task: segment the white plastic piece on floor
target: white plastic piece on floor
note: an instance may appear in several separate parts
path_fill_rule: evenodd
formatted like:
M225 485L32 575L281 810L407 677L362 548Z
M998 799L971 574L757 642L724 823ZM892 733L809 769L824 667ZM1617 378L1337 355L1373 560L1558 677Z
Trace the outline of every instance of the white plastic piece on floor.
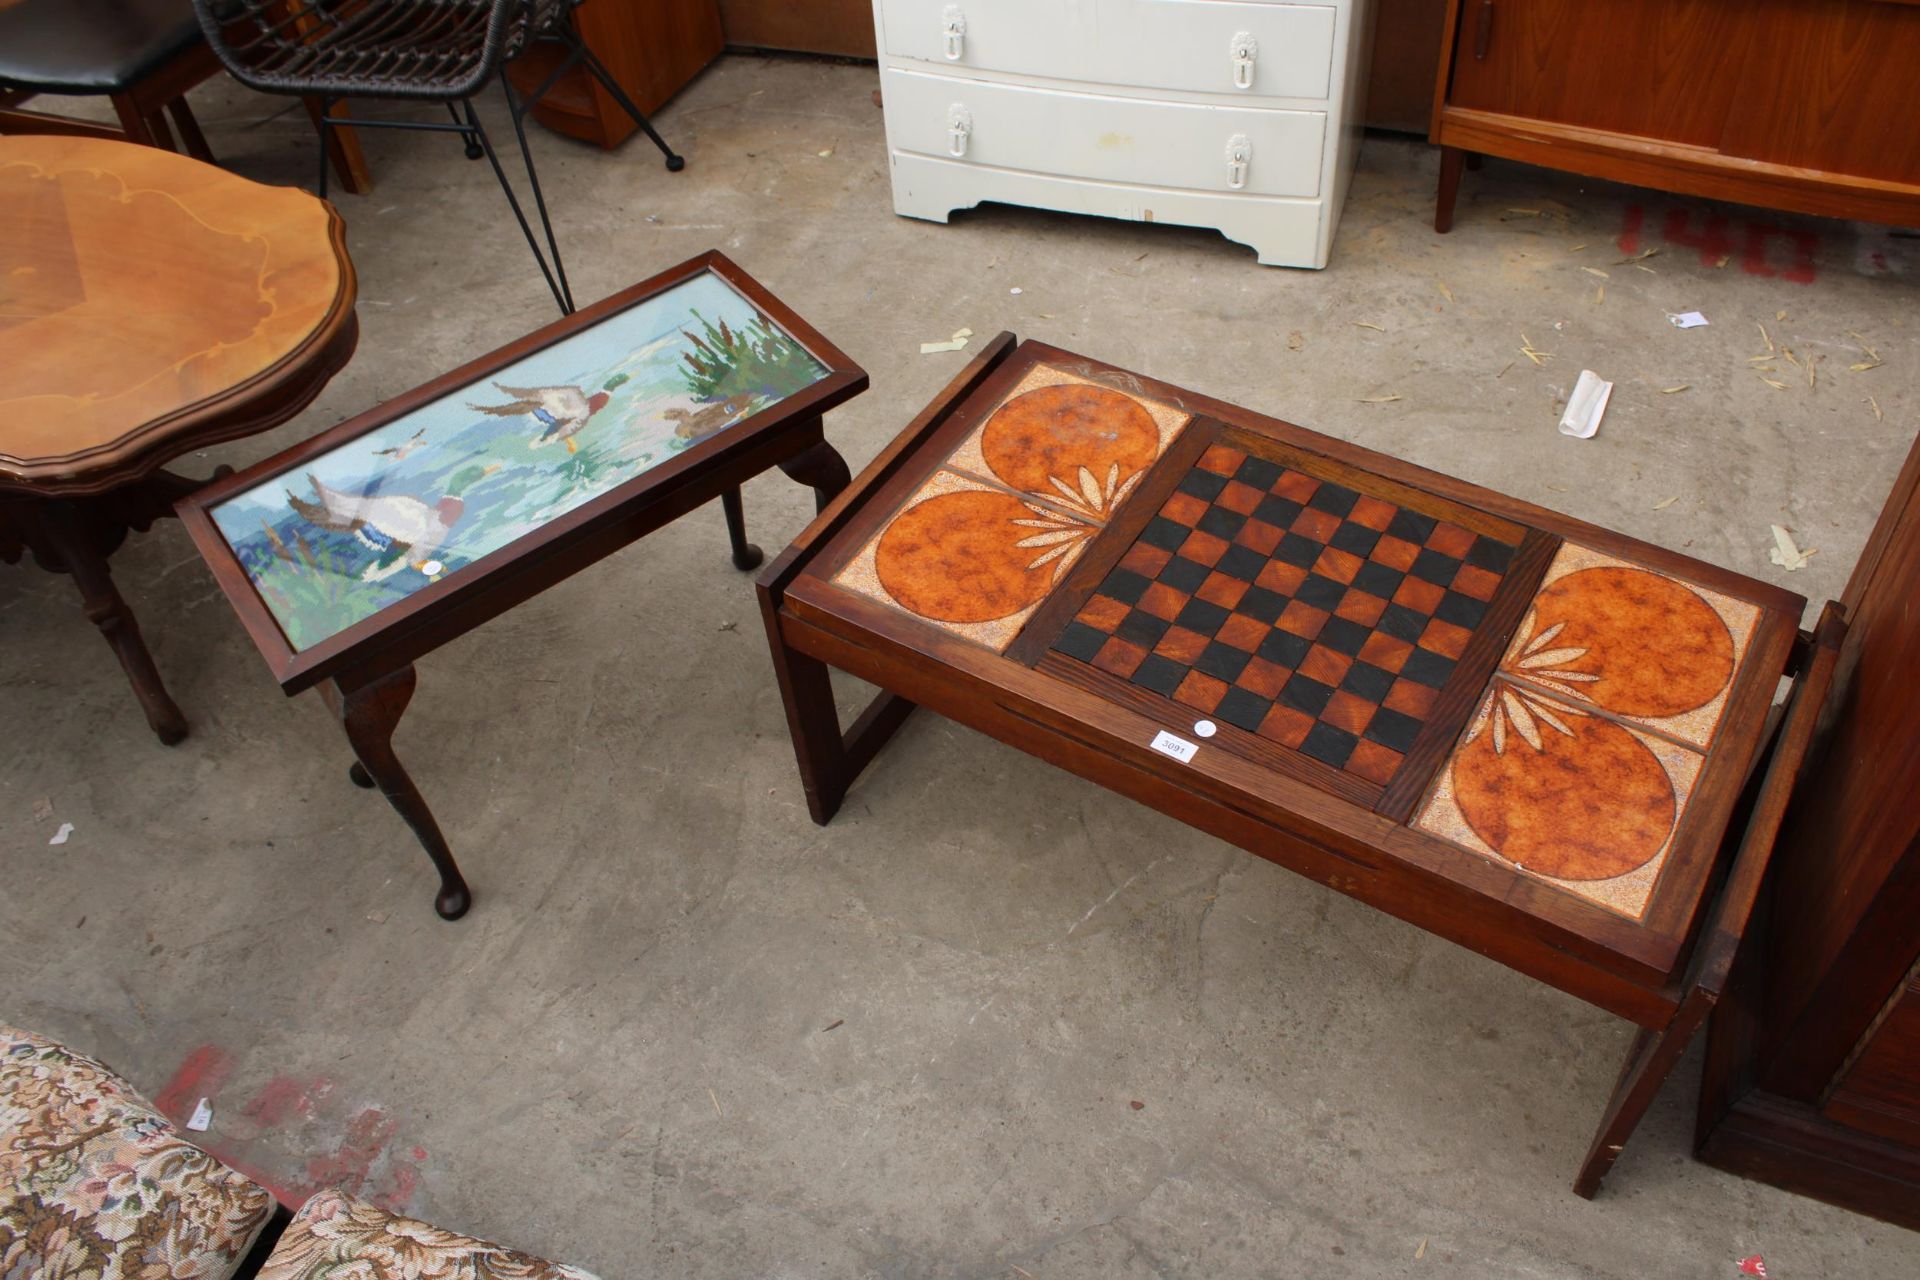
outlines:
M1797 571L1805 566L1817 549L1800 550L1788 530L1777 524L1770 526L1775 545L1769 551L1770 561L1788 571Z
M186 1128L195 1132L205 1132L210 1125L212 1117L212 1108L209 1099L202 1097L186 1123Z
M1703 314L1697 311L1691 311L1683 313L1670 313L1668 319L1676 328L1685 329L1708 326L1709 322Z
M56 846L65 845L76 828L71 822L63 822L49 841L49 846Z
M1592 438L1597 431L1610 398L1613 383L1602 379L1591 370L1582 370L1559 424L1559 431L1565 435L1582 439Z

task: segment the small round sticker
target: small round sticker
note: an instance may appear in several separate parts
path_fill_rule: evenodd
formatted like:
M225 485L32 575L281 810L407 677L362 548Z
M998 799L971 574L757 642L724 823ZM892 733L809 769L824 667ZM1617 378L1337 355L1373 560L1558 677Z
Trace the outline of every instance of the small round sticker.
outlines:
M1198 737L1207 738L1213 737L1217 730L1215 723L1210 720L1203 719L1196 722L1193 727L1193 731Z

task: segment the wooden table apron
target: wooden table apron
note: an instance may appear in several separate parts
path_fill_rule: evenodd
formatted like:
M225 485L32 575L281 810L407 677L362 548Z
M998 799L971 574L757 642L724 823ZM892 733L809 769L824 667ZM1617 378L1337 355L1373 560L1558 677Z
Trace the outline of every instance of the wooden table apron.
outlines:
M342 724L358 759L349 773L357 786L378 787L419 837L441 877L435 907L444 919L457 919L470 907L471 893L429 808L391 749L391 735L414 690L414 661L712 499L722 498L737 568L757 568L762 553L746 541L738 486L774 466L814 490L821 509L849 483L849 469L824 436L822 415L867 389L868 377L852 360L719 252L708 252L586 308L194 494L180 504L178 515L288 696L316 686ZM210 513L222 502L654 296L711 270L804 346L828 371L819 380L523 536L304 650L295 650L252 586Z
M1003 333L761 578L762 605L815 821L829 821L852 780L917 703L1494 959L1647 1029L1669 1029L1690 987L1683 968L1702 921L1724 835L1766 739L1762 725L1795 645L1801 598L1636 541L1288 424L1031 341L1019 346ZM1193 415L1185 431L1206 429L1208 419L1436 497L1668 572L1761 607L1748 649L1644 920L1636 922L1430 837L1396 820L1221 749L1202 748L1189 764L1149 748L1156 731L1189 732L1186 725L1062 680L1028 643L1051 595L1004 656L828 581L1031 369L1040 364L1093 377ZM819 692L828 666L856 675L888 693L844 735ZM1112 520L1136 533L1161 498L1147 491L1162 469L1157 462ZM1076 576L1100 576L1111 566L1095 542L1054 593L1071 595ZM1617 1142L1583 1169L1582 1192L1589 1195L1618 1150Z

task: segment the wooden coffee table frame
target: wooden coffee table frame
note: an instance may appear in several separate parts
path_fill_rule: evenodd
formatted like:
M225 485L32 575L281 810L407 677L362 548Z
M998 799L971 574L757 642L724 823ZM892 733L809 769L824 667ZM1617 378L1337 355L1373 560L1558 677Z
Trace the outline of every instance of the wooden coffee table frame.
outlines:
M828 581L849 553L877 530L961 434L1036 362L1064 363L1083 372L1123 373L1053 348L1000 334L759 578L761 607L811 817L830 822L853 782L917 703L1521 971L1641 1027L1574 1188L1590 1197L1717 997L1767 859L1780 796L1798 768L1842 628L1830 617L1813 637L1797 633L1800 597L1423 469L1143 377L1135 383L1143 394L1403 485L1663 570L1761 606L1746 664L1736 682L1665 873L1641 923L1629 920L1341 799L1214 749L1183 765L1147 747L1156 730L1186 726L1148 714L941 631ZM843 733L835 707L828 668L847 672L885 691ZM1786 714L1771 706L1779 677L1805 667ZM1725 852L1726 832L1748 811L1755 815L1736 853ZM1776 740L1771 766L1757 767Z
M441 877L435 908L444 919L457 919L470 908L471 894L431 810L393 751L391 737L415 689L414 661L699 506L721 498L737 569L759 566L762 552L746 540L739 486L774 466L814 492L821 509L849 483L847 464L824 437L823 415L868 388L868 375L845 354L725 256L712 250L511 343L190 496L177 507L183 523L286 695L316 687L341 722L356 759L349 774L358 787L378 787L420 839ZM307 649L294 650L210 515L221 503L530 355L710 270L726 281L827 368L826 376L562 516Z

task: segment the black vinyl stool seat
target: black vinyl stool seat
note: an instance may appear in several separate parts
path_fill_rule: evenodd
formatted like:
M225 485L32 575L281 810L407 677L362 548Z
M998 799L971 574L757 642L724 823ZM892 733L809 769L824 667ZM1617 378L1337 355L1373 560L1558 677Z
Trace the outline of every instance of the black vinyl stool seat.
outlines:
M207 47L191 0L26 0L0 9L0 132L52 132L125 137L131 141L175 149L160 110L170 110L186 150L197 158L212 160L204 138L181 94L219 69ZM13 109L13 102L38 95L105 96L111 98L123 126L118 130L84 121Z
M324 130L334 103L347 98L388 98L446 103L452 123L370 118L357 114L344 124L460 133L470 159L487 158L562 313L575 308L523 124L526 112L571 68L581 64L663 152L669 171L685 166L580 37L572 24L577 0L191 0L206 40L237 80L259 91L318 98ZM497 75L506 98L546 243L544 253L471 101ZM568 53L543 83L523 100L499 69L536 42L560 43ZM317 189L326 196L327 175L324 142Z
M203 41L190 0L26 0L0 10L0 84L37 93L104 96L128 90Z

